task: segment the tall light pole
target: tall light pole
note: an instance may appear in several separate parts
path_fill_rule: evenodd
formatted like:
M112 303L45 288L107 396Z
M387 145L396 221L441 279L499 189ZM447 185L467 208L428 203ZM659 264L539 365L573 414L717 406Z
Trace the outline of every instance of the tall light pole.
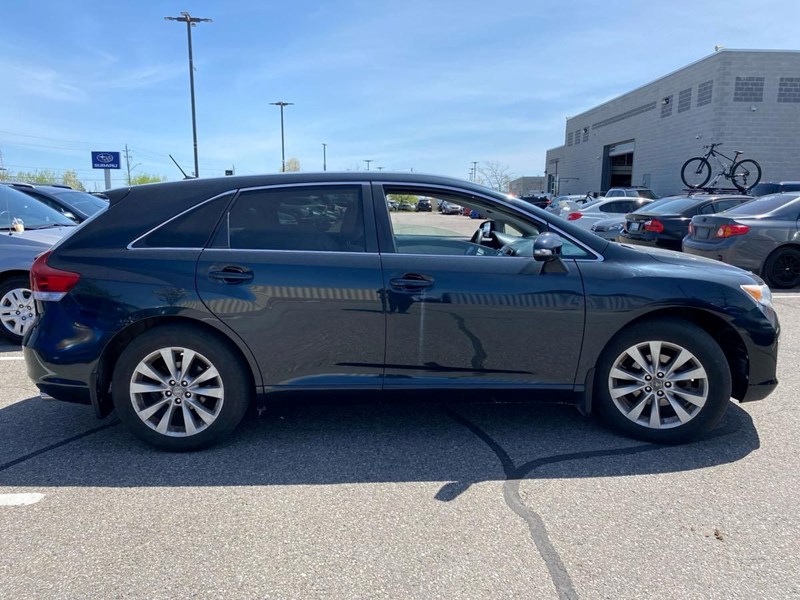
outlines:
M211 18L201 18L191 17L188 12L182 12L180 17L164 17L165 20L174 21L185 22L187 27L189 65L191 104L193 140L195 177L199 177L198 148L197 142L196 119L195 101L194 76L191 28L201 22L212 22Z
M327 171L326 156L326 151L327 145L326 143L322 143L323 151L323 171Z
M365 159L364 162L366 163L367 167L367 171L371 170L370 169L370 163L373 162L373 159Z
M472 161L473 168L472 169L473 175L472 180L473 182L477 181L477 167L478 161Z
M270 103L271 105L280 106L281 133L281 139L282 161L282 165L281 172L285 172L285 155L284 132L284 107L294 104L290 102L279 101Z

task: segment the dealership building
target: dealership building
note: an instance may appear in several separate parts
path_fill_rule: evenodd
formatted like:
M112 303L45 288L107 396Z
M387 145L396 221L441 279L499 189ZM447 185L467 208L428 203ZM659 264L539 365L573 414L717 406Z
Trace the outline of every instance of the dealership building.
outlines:
M603 191L616 186L647 186L660 195L676 193L684 187L680 177L681 167L688 158L704 154L703 145L721 143L720 151L732 157L737 149L743 152L741 158L755 159L763 169L762 181L800 180L800 51L740 50L722 49L709 56L623 95L566 120L564 145L547 151L545 170L549 192L565 194L582 194L588 191ZM716 187L732 187L731 182L721 178ZM722 169L714 159L710 158L714 174Z

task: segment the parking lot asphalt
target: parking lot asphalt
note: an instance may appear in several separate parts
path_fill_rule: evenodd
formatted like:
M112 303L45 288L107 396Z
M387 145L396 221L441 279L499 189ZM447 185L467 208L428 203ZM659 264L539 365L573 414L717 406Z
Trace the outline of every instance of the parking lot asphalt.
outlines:
M277 406L260 418L250 417L227 443L203 452L176 455L154 451L135 440L112 418L97 422L90 408L42 399L27 378L19 348L0 344L0 571L0 598L183 598L188 597L299 598L799 598L800 481L796 464L800 443L800 419L796 405L800 384L800 293L775 297L783 328L778 388L766 401L731 406L723 423L706 440L679 447L662 447L618 437L570 407L558 405L466 404L425 397L406 403L347 403L312 399Z

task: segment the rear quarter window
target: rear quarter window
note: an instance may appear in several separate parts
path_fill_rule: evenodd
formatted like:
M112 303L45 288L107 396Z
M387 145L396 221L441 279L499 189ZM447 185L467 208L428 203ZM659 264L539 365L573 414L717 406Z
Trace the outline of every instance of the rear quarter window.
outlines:
M210 239L224 211L234 194L231 193L202 203L167 221L134 243L132 248L204 248Z

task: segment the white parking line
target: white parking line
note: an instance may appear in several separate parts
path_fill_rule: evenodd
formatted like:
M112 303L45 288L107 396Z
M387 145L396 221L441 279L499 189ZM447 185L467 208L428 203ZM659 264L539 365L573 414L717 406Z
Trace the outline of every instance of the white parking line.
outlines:
M24 360L24 357L20 356L21 357L17 357L11 356L13 357L0 357L0 361L15 361Z
M0 506L16 506L29 505L37 503L43 499L45 495L40 493L10 493L8 494L0 494Z

